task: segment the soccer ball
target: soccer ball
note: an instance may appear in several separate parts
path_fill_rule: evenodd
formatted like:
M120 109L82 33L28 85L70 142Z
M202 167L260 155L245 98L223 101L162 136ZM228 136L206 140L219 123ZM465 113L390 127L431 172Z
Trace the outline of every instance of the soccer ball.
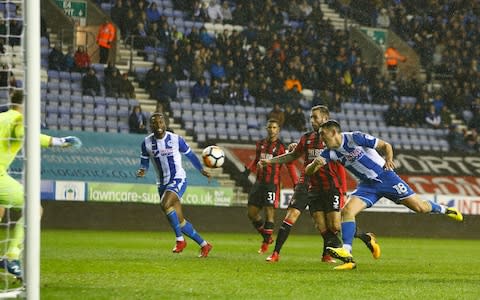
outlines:
M222 166L224 162L225 158L225 156L224 152L220 147L213 145L207 147L203 150L202 155L203 161L205 165L206 166L210 168L218 168Z

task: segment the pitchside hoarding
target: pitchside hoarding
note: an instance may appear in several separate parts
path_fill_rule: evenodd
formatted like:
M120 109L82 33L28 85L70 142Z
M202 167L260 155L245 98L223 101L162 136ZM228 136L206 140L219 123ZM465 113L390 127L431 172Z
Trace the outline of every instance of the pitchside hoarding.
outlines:
M42 181L41 189L42 195L42 200L75 201L100 202L125 203L137 203L158 204L160 201L156 185L148 184L132 184L70 181ZM182 203L192 205L227 206L231 206L234 199L234 191L230 188L205 185L207 186L189 186L182 198Z
M41 132L54 136L65 136L74 135L82 139L83 145L80 149L66 148L50 148L42 149L42 169L42 180L58 180L92 182L139 183L150 183L155 184L155 175L153 169L149 170L144 178L138 179L135 175L140 163L141 144L145 136L137 134L126 134L59 131L46 131ZM214 177L210 181L195 169L187 158L183 156L183 165L188 175L188 182L190 186L195 185L201 186L206 185L219 186L218 182ZM11 170L19 174L22 168L22 161L18 160L13 163Z

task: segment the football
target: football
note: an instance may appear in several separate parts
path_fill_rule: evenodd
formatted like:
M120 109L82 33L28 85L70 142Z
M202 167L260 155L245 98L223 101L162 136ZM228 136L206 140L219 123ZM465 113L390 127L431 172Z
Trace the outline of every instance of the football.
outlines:
M205 165L206 166L210 168L218 168L222 166L224 162L225 158L225 156L224 151L220 147L213 145L207 147L202 151L202 155L203 161Z

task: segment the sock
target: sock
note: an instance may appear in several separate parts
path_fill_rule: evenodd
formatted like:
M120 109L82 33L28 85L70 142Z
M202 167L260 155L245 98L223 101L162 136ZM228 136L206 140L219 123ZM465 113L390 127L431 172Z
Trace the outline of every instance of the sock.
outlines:
M350 221L342 222L341 226L342 228L342 233L343 247L351 252L352 248L353 239L355 234L356 224L354 220Z
M434 213L440 213L445 214L446 210L446 207L442 205L440 205L434 202L429 200L428 202L430 203L431 207L431 212Z
M264 239L264 242L268 242L271 237L271 236L273 233L274 223L272 222L266 221L264 225L263 233L262 235Z
M252 224L257 231L258 232L263 236L264 225L264 221L261 219L257 221L252 221Z
M325 230L321 232L321 234L323 241L323 249L322 256L324 256L328 253L326 251L327 243L326 243L328 231L326 230Z
M168 220L176 236L176 240L178 241L182 241L184 240L181 229L177 214L176 215L176 211L173 209L172 209L166 213Z
M292 227L294 223L286 219L285 219L282 224L279 230L277 237L277 242L276 240L274 251L278 253L280 253L280 251L283 245L287 239L289 235L291 228Z
M329 247L337 248L342 247L342 242L339 238L338 236L338 232L334 232L330 230L327 230L326 237L326 246Z
M206 242L198 233L194 228L192 224L185 219L183 223L181 225L181 232L182 232L187 236L193 240L202 247L207 244Z
M24 219L22 216L17 222L14 228L13 232L13 236L8 246L7 252L6 255L9 260L18 260L20 256L23 247L24 235Z

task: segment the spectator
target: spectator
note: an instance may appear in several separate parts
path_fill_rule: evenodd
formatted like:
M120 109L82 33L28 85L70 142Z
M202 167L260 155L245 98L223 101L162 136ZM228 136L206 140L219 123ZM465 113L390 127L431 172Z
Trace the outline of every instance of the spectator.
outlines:
M248 82L246 81L244 81L240 89L240 100L238 104L242 105L243 106L255 106L255 98L251 95Z
M113 70L111 76L105 76L104 80L105 92L107 97L121 97L122 85L122 80L121 76L117 70Z
M295 74L291 74L285 81L285 89L288 90L292 90L295 85L297 88L297 90L300 94L302 91L302 85L300 81L297 78Z
M209 101L209 97L210 91L209 87L206 82L205 78L202 77L196 82L192 88L192 100L193 102L202 103L208 103Z
M136 105L133 109L129 117L129 129L130 133L136 133L143 134L147 133L147 119L144 113L143 113L140 105Z
M145 79L143 83L145 88L149 93L150 97L154 98L154 94L161 81L163 78L162 71L161 73L160 66L156 63L154 63L151 69L149 69L145 75Z
M414 106L411 112L410 111L411 121L410 126L413 127L422 127L424 124L423 120L426 113L424 108L422 104L418 101L417 101Z
M104 80L109 80L112 76L113 73L116 72L119 74L120 74L120 72L118 68L116 67L114 63L109 62L107 65L108 66L104 68Z
M135 98L135 89L132 83L129 79L128 76L128 72L126 72L122 74L121 79L120 91L119 95L120 97L129 98Z
M151 46L154 44L151 37L148 34L145 28L145 24L141 22L137 22L136 28L132 33L133 43L133 47L138 50L143 50L147 46Z
M101 88L99 79L97 77L94 69L93 68L89 68L86 74L83 76L82 81L82 87L83 95L95 96L100 95Z
M305 115L302 107L298 106L295 110L291 118L292 120L292 124L295 130L299 131L300 132L304 132L307 130L306 121Z
M214 46L215 41L213 37L208 33L204 25L200 30L199 37L200 41L204 47L209 48Z
M218 58L217 58L215 62L211 64L210 72L213 79L216 79L220 81L221 82L225 81L226 75L225 69L222 63L222 61L220 57Z
M111 9L110 11L110 15L112 20L116 25L119 29L119 32L123 39L124 38L126 37L126 31L127 33L125 26L126 25L125 21L127 14L128 9L124 5L123 0L116 0L114 5Z
M161 20L161 16L158 10L158 7L156 2L154 1L152 1L148 8L147 7L146 13L149 23L155 23L160 21Z
M221 11L221 15L223 16L223 22L226 23L233 23L233 20L232 11L229 5L229 2L227 1L223 1L220 11Z
M209 4L207 1L208 6L206 10L207 14L208 20L213 23L222 23L223 21L224 16L223 16L221 7L217 2L216 0L210 0Z
M398 102L396 101L392 101L387 111L385 112L384 117L387 126L404 126L404 122L401 109ZM423 116L422 119L425 119L425 116Z
M16 19L11 19L9 23L9 29L8 42L10 46L20 46L22 33L23 29L23 26L22 22Z
M100 58L99 62L102 64L106 64L108 60L109 56L109 52L115 39L116 35L116 30L114 24L107 19L104 19L104 23L100 25L96 39L96 41L100 51Z
M285 108L284 113L285 119L284 124L282 128L286 130L295 130L294 121L294 120L293 116L295 112L290 103L288 103L284 106Z
M285 113L281 108L280 104L276 103L275 103L273 108L268 114L267 119L274 119L278 120L280 127L284 127L283 126L285 122Z
M379 27L388 29L390 26L390 18L388 14L388 12L386 8L382 8L380 11L379 15L378 15L376 20L378 28Z
M467 147L465 143L465 138L464 134L461 129L457 126L452 124L449 128L449 130L446 138L449 144L451 152L452 151L456 151L463 152L467 150Z
M256 100L256 102L257 106L268 107L272 107L273 105L272 96L272 92L266 82L261 82L259 88L256 90L252 91L253 94Z
M425 116L425 120L427 124L429 124L432 128L437 129L441 127L441 117L439 113L437 113L437 112L434 105L432 104L431 104Z
M218 80L214 79L213 78L212 83L210 89L210 99L212 104L226 104L225 98L223 92L223 90Z
M77 50L75 53L74 57L75 69L80 72L85 72L90 68L91 62L90 57L86 51L84 46L78 46Z
M451 114L453 113L449 110L447 106L443 106L440 112L440 116L442 123L442 128L449 128L452 123L452 119Z
M161 103L164 109L168 111L170 111L170 103L177 100L177 94L178 88L176 84L175 83L173 76L167 76L167 78L161 82L157 91L157 95L156 96L157 102Z
M75 70L75 59L74 54L75 56L74 50L72 46L69 46L67 52L64 56L64 60L63 64L65 68L65 72L66 71L70 72Z
M51 71L52 70L62 71L66 69L64 62L65 61L63 52L60 44L55 44L48 56L48 67Z
M226 104L232 105L236 105L240 103L240 99L241 95L239 88L235 80L230 80L229 84L228 85L224 90L224 92Z
M395 81L396 79L396 74L398 70L398 63L399 61L404 62L408 59L407 58L399 53L395 46L391 45L386 50L384 55L386 60L387 71L389 72L391 80Z

